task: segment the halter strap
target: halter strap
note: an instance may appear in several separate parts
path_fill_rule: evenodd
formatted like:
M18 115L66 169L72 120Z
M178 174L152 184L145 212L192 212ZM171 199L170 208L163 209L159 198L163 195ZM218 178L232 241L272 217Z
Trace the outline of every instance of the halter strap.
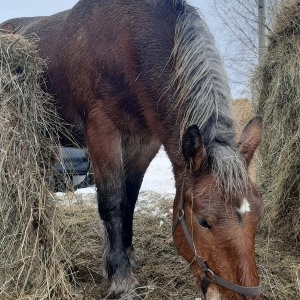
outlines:
M227 289L235 292L242 295L247 296L257 296L261 294L261 289L260 285L253 287L247 287L236 284L226 280L214 274L212 270L210 270L203 259L195 253L195 257L197 262L201 269L204 274L201 285L201 289L203 292L205 294L210 283L215 283ZM178 207L178 211L175 219L173 223L172 230L173 236L179 221L181 225L186 239L192 251L194 251L194 243L187 226L184 216L184 199L183 195L184 185L184 179L183 181L183 185L181 190L181 194Z

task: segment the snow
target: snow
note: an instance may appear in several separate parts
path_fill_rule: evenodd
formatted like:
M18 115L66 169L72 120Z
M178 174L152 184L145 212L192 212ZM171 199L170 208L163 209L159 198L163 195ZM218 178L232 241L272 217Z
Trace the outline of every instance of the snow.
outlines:
M141 189L141 191L153 191L159 193L166 193L175 194L175 184L174 177L172 171L172 166L170 161L164 149L162 147L156 156L151 163L146 172Z
M160 194L164 194L166 193L175 195L175 184L174 177L172 171L172 166L170 161L163 147L162 147L157 154L151 163L146 172L140 191L150 191L155 192ZM89 188L84 188L76 190L74 194L91 194L96 192L95 187L87 187Z
M162 147L147 169L140 191L139 197L135 208L135 212L152 216L157 218L162 226L163 220L172 214L172 204L175 193L175 183L172 171L172 166L168 157L165 151ZM65 193L61 192L55 193L56 197L62 200L65 205L71 205L77 202L83 201L96 207L96 189L93 185L92 187L82 188L77 190L73 193L67 192ZM167 213L162 211L160 204L167 200L170 204L170 208Z
M95 186L92 186L88 187L79 189L74 192L76 194L91 194L96 193L96 188Z

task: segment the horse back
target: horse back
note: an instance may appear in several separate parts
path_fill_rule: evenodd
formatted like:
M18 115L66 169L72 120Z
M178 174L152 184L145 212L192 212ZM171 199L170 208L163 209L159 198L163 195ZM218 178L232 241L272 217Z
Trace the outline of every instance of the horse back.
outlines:
M65 54L65 67L64 72L68 75L72 90L76 90L77 99L73 98L74 103L79 106L84 103L94 105L96 100L113 116L118 116L117 111L122 110L131 113L130 117L137 116L141 120L144 111L155 114L157 109L157 102L167 82L169 82L172 69L170 57L174 46L174 38L176 21L180 12L174 9L173 1L169 0L157 1L118 0L110 1L81 1L70 11L61 36L64 41L63 50ZM79 86L84 86L89 88L78 90Z
M28 17L16 18L8 20L0 24L0 32L3 33L19 33L22 31L27 29L27 27L29 27L34 23L44 17L37 16L39 17Z
M48 69L45 75L47 86L47 91L57 97L60 115L67 121L74 124L79 119L85 120L87 114L93 107L98 106L113 118L117 126L124 127L120 119L124 118L138 120L132 127L136 125L155 124L157 116L164 120L164 116L156 113L163 111L158 108L159 99L165 86L169 82L172 69L170 57L174 46L174 39L176 20L181 12L179 7L175 6L176 1L168 0L147 0L143 1L133 0L96 1L91 0L81 0L70 10L52 16L32 19L22 34L35 34L39 37L38 46L42 57L48 60ZM120 111L127 115L120 116ZM143 114L147 110L147 117Z

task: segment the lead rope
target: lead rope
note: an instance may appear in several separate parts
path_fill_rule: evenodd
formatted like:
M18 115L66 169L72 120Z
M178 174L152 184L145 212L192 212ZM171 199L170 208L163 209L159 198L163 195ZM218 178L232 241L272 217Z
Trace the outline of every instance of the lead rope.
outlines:
M245 296L257 296L261 294L261 289L260 285L253 287L247 287L232 283L214 274L212 270L209 269L203 259L195 253L196 260L200 267L203 273L204 273L201 285L201 289L204 294L206 293L208 287L210 283L215 283L225 288ZM184 218L184 195L183 197L186 173L184 173L183 180L180 197L177 214L172 227L172 234L174 235L177 226L180 221L186 239L191 249L191 250L195 252L194 245L193 241Z

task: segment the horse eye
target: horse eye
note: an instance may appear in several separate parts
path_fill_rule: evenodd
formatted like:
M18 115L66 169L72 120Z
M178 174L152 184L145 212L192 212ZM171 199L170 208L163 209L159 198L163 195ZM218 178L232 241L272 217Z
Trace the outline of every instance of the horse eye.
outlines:
M208 222L204 219L200 218L199 221L199 225L204 228L209 229L212 227L207 223Z

